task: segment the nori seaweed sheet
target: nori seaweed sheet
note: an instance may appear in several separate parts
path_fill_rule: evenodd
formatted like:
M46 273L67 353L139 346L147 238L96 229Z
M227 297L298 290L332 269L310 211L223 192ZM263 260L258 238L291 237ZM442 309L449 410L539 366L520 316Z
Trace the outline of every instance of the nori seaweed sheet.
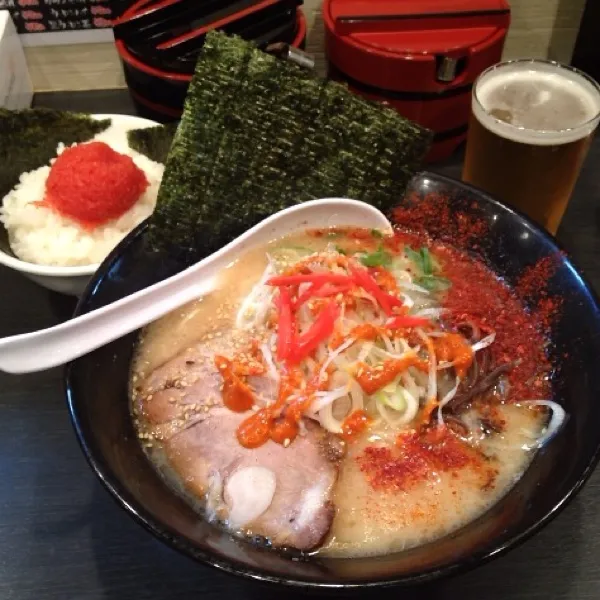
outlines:
M110 120L95 120L88 115L40 108L15 111L0 108L0 200L18 183L21 174L48 164L51 159L55 157L58 144L62 142L66 145L87 141L110 126Z
M129 146L133 149L143 154L153 161L165 164L178 124L176 123L169 123L169 124L146 128L130 130L127 134Z
M212 252L274 212L306 200L323 197L346 197L363 200L387 212L401 199L409 180L419 167L431 141L431 133L400 116L397 112L353 94L342 85L319 78L310 71L268 55L241 39L214 32L207 36L187 97L182 118L170 150L155 212L150 219L149 238L152 249L164 251L190 263Z

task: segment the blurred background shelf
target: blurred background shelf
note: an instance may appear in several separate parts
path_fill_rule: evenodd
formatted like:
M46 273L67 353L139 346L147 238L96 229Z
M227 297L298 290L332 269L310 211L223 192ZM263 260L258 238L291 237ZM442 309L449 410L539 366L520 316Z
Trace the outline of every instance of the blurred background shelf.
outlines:
M35 44L35 33L26 35L25 47L35 91L46 91L125 88L125 83L118 54L111 40L98 43L98 31L82 32L65 32L49 46ZM570 63L575 45L586 0L511 0L512 21L504 51L504 58L513 58L522 56L543 57ZM322 0L305 0L303 8L307 25L307 50L317 56L318 67L324 68L323 46L324 42L323 25L320 11ZM111 31L101 31L102 36L111 36ZM120 5L130 4L129 0L124 0ZM76 43L66 43L72 38ZM597 0L587 0L591 4ZM0 8L4 5L0 0Z

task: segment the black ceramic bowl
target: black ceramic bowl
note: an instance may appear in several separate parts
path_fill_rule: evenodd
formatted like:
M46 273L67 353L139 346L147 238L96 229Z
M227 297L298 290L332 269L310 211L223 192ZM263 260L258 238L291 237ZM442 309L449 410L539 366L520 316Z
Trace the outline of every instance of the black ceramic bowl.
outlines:
M600 352L600 308L591 288L565 255L560 255L555 241L527 219L472 187L440 176L424 173L414 179L408 194L414 202L430 193L449 197L452 205L487 221L490 230L480 246L484 259L509 282L514 282L525 267L550 254L557 254L560 266L548 286L550 293L562 296L564 303L562 315L553 333L552 353L561 360L561 374L556 386L556 397L571 415L566 426L554 440L536 456L529 469L508 495L480 518L447 537L409 551L377 558L294 561L236 539L200 519L184 502L169 489L155 473L136 440L128 410L127 381L136 334L129 335L67 366L66 385L71 416L80 442L89 463L116 500L132 516L159 539L200 562L240 576L309 589L348 591L354 588L420 583L471 568L518 545L552 519L584 484L597 462L600 448L600 380L597 376L597 363ZM80 301L77 314L88 312L154 283L185 266L161 256L150 257L146 249L146 227L141 225L106 259Z

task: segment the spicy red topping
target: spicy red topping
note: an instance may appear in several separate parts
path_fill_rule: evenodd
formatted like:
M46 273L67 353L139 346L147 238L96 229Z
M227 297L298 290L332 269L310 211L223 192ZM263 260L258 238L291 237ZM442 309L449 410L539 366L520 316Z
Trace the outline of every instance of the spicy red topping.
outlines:
M488 487L493 483L496 473L482 454L456 437L445 428L437 428L424 433L410 433L399 436L396 447L387 447L375 446L367 447L357 459L361 470L375 489L390 490L407 490L412 486L428 479L441 472L450 473L469 468L481 476L481 487Z
M144 173L134 162L131 157L118 153L105 143L99 142L91 142L66 148L53 164L46 183L46 192L44 203L63 215L72 219L89 228L96 227L121 216L134 205L149 185Z

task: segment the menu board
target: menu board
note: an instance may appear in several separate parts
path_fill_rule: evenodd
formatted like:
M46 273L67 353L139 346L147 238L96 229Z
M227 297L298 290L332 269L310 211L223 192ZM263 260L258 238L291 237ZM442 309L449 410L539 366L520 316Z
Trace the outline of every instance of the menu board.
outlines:
M111 27L112 12L109 0L0 0L0 10L6 9L10 12L16 28L19 33L63 32L81 30L102 29Z

